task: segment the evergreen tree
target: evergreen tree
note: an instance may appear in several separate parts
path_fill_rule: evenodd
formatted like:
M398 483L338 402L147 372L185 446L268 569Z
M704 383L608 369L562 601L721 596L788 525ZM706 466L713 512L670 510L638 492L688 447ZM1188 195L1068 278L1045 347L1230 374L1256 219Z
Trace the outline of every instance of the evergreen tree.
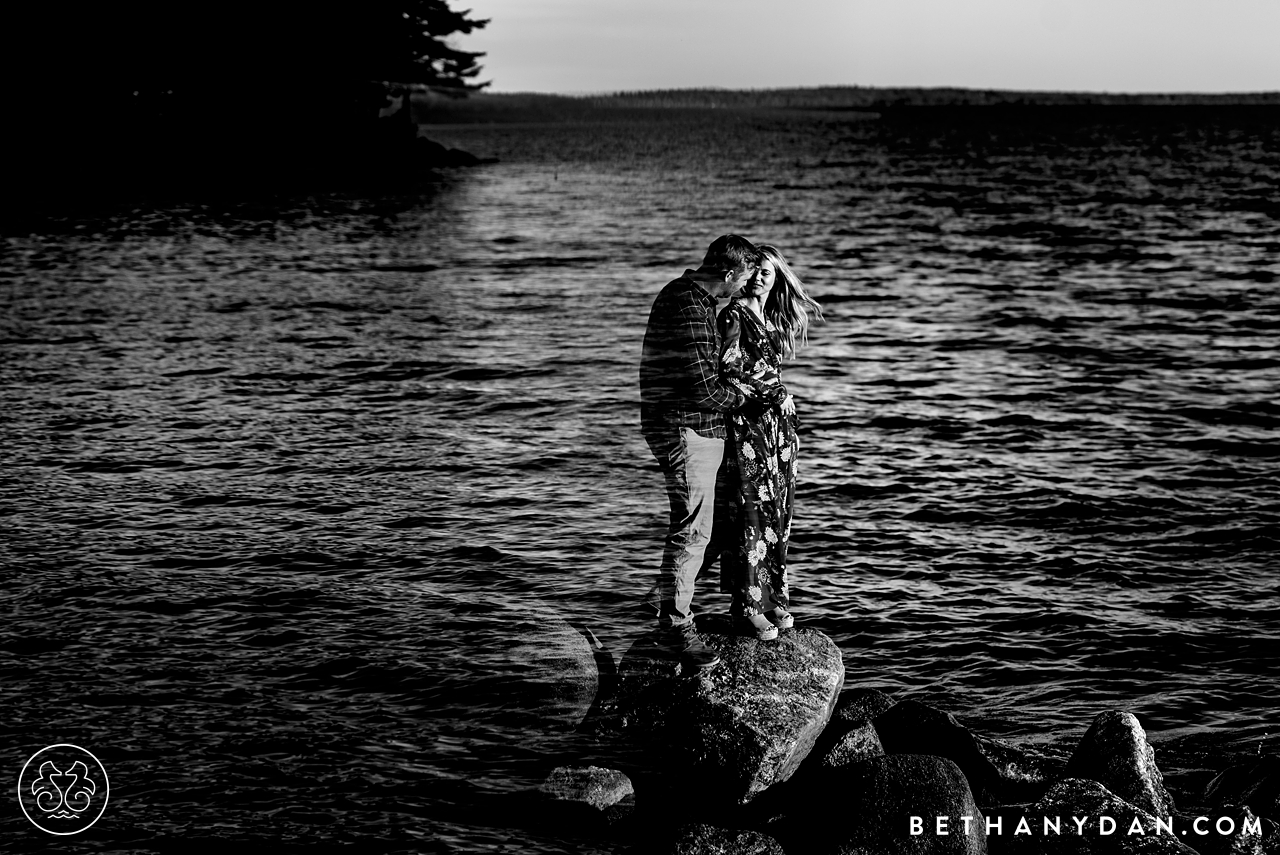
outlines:
M482 53L464 51L449 46L448 39L455 34L466 35L487 25L488 21L469 18L470 10L459 12L452 10L445 0L400 0L388 3L382 8L368 7L372 30L368 44L378 46L377 57L371 64L374 78L400 84L421 84L444 94L459 95L478 90L489 84L474 82L481 69L477 62Z
M297 183L413 167L423 160L409 101L411 89L463 96L489 85L478 81L481 53L458 49L451 40L482 28L489 22L451 8L449 0L364 0L343 4L320 4L310 0L225 0L185 2L145 0L118 4L90 3L71 9L48 3L19 4L1 14L11 46L2 56L10 97L5 108L18 152L19 176L29 196L45 195L54 184L73 194L98 189L103 195L145 186L176 186L184 181L217 187L228 181L263 185L290 176ZM392 122L377 119L390 94L400 96L402 107Z

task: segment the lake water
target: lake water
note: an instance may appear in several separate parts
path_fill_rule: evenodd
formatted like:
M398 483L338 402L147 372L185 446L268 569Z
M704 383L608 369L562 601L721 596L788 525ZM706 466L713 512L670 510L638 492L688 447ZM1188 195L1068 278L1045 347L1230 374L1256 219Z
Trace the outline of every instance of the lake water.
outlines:
M624 112L597 122L433 126L429 136L501 162L448 175L429 189L376 198L337 195L136 208L5 236L0 333L1 474L0 731L6 775L42 746L68 741L93 750L111 773L112 801L99 824L75 841L84 851L141 850L203 839L258 844L362 843L403 852L592 852L591 844L509 830L476 805L535 785L573 750L569 738L520 714L518 665L501 655L504 628L549 612L593 631L617 657L650 624L635 606L658 562L666 510L660 476L639 434L636 370L644 321L654 295L726 231L781 247L828 317L784 376L802 416L801 465L793 548L793 603L799 622L829 634L843 650L849 686L872 686L947 708L978 733L1069 747L1100 711L1129 708L1148 730L1170 779L1192 789L1234 757L1276 750L1280 683L1280 438L1280 123L1269 113L954 124L869 119L849 112ZM0 837L53 847L14 809L0 815ZM712 612L726 601L707 583L694 604Z

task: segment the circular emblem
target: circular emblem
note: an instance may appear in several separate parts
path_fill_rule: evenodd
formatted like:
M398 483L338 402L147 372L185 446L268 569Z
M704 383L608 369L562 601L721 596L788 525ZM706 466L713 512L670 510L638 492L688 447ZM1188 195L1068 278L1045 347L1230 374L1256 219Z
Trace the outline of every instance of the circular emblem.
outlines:
M26 762L19 777L18 794L20 804L26 816L38 828L53 835L72 835L86 830L100 818L108 801L109 785L105 769L95 756L88 751L73 744L57 744L45 748L35 754Z

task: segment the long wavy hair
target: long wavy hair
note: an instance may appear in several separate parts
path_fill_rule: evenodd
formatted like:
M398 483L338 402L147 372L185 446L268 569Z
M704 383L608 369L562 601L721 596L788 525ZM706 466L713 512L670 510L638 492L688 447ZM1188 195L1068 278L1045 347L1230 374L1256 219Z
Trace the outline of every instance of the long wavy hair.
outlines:
M759 245L762 256L773 264L776 272L775 283L763 308L763 314L775 327L774 344L784 357L794 360L797 347L808 343L808 328L812 320L822 321L823 317L820 305L807 294L801 281L791 268L779 250L771 245Z

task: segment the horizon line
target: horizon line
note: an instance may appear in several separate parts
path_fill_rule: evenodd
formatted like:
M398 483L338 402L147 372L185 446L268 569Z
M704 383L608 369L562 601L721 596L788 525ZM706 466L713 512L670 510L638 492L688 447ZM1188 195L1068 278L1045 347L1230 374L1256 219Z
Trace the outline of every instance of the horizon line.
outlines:
M911 91L951 91L1048 95L1093 95L1139 97L1180 96L1256 96L1267 95L1280 96L1280 89L1236 90L1153 90L1149 91L1074 89L1027 89L950 85L912 85L815 84L790 86L748 87L713 86L705 85L626 89L550 91L538 90L496 90L483 89L471 94L488 95L540 95L566 97L608 97L679 92L714 92L763 93L793 91L842 89Z

